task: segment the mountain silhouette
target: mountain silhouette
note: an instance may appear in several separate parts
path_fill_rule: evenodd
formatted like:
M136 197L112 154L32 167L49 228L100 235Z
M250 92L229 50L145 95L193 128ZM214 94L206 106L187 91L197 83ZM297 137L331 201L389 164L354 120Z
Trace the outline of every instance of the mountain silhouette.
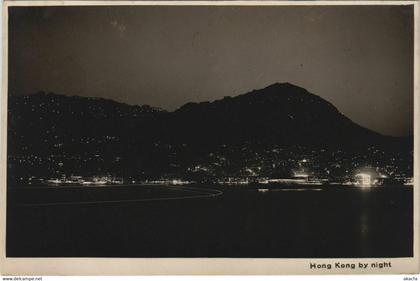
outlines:
M133 106L105 99L41 93L25 96L9 96L9 135L18 137L12 140L19 143L25 140L32 142L50 143L50 139L59 138L66 142L84 137L99 138L106 135L118 139L122 145L129 143L133 145L157 141L172 144L186 144L210 146L217 144L238 144L245 143L291 145L340 145L362 146L387 142L397 138L386 137L358 125L342 114L330 103L300 87L287 83L278 83L234 97L227 97L212 102L188 103L173 112L169 112L149 106Z
M323 175L327 166L336 176L345 175L349 169L353 169L356 162L385 161L382 156L389 155L380 153L369 156L373 151L390 151L390 155L409 155L412 148L412 138L397 138L384 136L356 124L342 114L330 103L304 89L288 83L275 84L234 97L227 97L212 102L188 103L171 112L149 106L135 106L104 99L60 95L42 92L26 96L10 96L8 112L8 181L16 183L34 176L41 178L56 177L63 174L90 175L112 174L134 179L183 178L204 181L230 176L245 176L246 165L253 165L262 169L259 174L267 176L288 176L297 164L296 160L311 155L317 159L318 175ZM341 162L339 169L330 166ZM347 151L344 156L340 151Z
M276 83L265 88L234 97L228 97L213 102L193 103L188 103L173 113L173 124L172 128L180 130L171 132L182 137L184 142L193 139L200 142L233 143L244 142L269 143L289 145L294 144L310 145L361 144L377 143L383 141L384 137L372 131L355 124L348 118L343 115L330 103L317 96L310 93L304 89L288 83Z

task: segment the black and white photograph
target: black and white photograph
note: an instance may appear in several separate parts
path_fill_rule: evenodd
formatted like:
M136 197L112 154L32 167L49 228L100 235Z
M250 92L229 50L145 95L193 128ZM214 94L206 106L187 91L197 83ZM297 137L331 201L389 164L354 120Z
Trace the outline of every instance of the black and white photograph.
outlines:
M55 5L19 5L7 7L7 49L4 99L7 118L7 154L5 160L5 249L6 258L135 258L329 259L382 259L368 265L372 270L392 270L392 262L384 259L413 258L417 255L414 205L415 175L415 74L415 4L398 5ZM308 263L308 269L328 268L324 262ZM339 267L352 268L350 264L340 263Z

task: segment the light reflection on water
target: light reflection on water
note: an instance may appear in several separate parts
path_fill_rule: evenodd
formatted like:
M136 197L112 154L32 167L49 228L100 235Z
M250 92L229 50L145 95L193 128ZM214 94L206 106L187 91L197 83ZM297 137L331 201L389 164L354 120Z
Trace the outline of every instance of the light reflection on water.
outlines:
M360 250L363 252L367 252L369 248L370 234L371 215L369 203L369 192L365 192L370 190L372 189L364 189L361 195L361 207L359 214L360 214L359 221L359 226L360 246Z
M161 200L130 202L125 200L164 198L179 194L178 187L137 186L92 188L82 188L28 189L18 189L8 193L9 201L14 204L21 203L67 202L59 206L22 207L8 204L13 220L9 220L9 252L18 256L64 256L69 255L88 256L96 255L115 256L117 246L119 254L128 257L219 257L304 258L363 257L412 256L412 192L405 187L378 187L367 189L350 186L326 187L278 186L259 185L247 187L213 186L223 192L221 196L179 201L175 200L167 201ZM108 204L95 204L91 206L83 206L73 203L86 200L107 200ZM196 192L183 195L199 195L208 191L196 187ZM91 240L85 233L95 233ZM266 193L260 193L257 189L267 189ZM109 245L110 234L114 244Z

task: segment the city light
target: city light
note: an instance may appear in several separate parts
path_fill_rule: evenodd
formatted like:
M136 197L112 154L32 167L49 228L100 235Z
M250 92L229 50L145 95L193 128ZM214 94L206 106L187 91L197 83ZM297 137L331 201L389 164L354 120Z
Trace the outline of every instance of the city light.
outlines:
M298 173L294 173L294 177L297 178L308 178L309 176L309 175L305 173L301 173L297 172Z
M371 187L373 183L371 174L366 173L359 173L355 175L355 184L356 186L365 187Z

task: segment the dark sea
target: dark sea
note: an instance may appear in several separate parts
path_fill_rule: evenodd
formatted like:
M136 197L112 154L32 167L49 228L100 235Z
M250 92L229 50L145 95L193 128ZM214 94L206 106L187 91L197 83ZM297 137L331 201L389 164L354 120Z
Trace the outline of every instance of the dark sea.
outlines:
M409 257L413 255L413 188L406 186L359 188L344 186L308 188L300 187L295 189L282 187L264 192L259 192L257 187L231 187L225 186L183 187L129 185L131 186L76 186L8 188L7 227L6 248L8 257L208 257L263 258L344 258L367 257Z

